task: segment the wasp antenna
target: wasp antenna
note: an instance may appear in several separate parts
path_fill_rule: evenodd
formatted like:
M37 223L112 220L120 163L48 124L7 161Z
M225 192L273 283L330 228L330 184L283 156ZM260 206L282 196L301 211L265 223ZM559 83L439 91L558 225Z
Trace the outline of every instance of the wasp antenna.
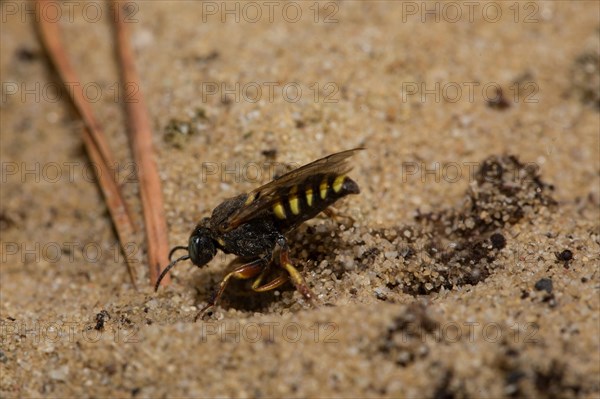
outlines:
M168 256L169 261L171 262L171 259L174 252L181 249L188 250L188 248L184 246L176 246L171 249Z
M155 288L155 292L157 291L161 281L164 277L175 265L177 263L181 261L189 259L190 257L189 255L185 255L171 262L161 273L156 283Z

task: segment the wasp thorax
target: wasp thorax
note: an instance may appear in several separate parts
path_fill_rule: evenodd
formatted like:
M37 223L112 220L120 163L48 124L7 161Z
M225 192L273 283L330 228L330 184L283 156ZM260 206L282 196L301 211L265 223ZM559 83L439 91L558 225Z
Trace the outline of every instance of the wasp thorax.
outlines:
M195 229L190 237L188 247L189 255L191 260L196 266L201 267L208 263L216 254L217 250L210 232L207 228L200 227Z

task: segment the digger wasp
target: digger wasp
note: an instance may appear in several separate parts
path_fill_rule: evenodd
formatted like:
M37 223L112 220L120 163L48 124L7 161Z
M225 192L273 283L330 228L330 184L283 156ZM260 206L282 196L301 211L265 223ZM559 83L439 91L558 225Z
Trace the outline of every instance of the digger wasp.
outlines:
M365 148L356 148L329 155L291 171L248 193L244 193L224 201L214 209L211 216L203 218L196 226L190 236L187 247L178 245L172 249L169 255L170 264L163 270L158 279L155 287L157 291L162 278L179 262L190 259L197 267L203 267L216 255L217 250L237 255L244 262L224 277L204 308L197 314L196 319L208 309L217 304L231 278L238 279L254 279L251 288L258 293L275 289L290 281L309 303L313 304L314 296L300 273L292 263L289 254L289 247L285 236L304 222L313 218L342 198L351 194L359 194L359 187L347 174L352 168L349 160L357 152ZM276 265L285 271L269 281L266 281L271 274L271 266ZM186 250L188 253L171 262L172 255L176 250Z

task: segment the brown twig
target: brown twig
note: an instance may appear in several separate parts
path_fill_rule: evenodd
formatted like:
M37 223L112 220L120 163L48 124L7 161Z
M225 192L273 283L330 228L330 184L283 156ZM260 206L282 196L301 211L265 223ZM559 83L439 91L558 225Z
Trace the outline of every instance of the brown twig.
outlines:
M113 3L115 29L118 52L121 68L123 86L133 85L135 89L125 101L131 145L134 158L138 166L138 175L146 230L148 242L148 256L151 285L155 284L160 273L161 265L165 265L168 260L168 247L167 228L160 179L154 157L151 126L147 108L140 86L140 80L135 66L133 53L128 39L129 35L128 27L124 19L125 12L118 0ZM168 279L164 278L161 283L168 284Z
M82 131L82 137L89 157L93 164L98 165L98 181L116 229L122 251L125 257L129 275L134 288L136 287L136 278L133 266L135 259L131 257L127 250L127 245L133 241L135 230L117 183L114 179L110 165L115 165L114 159L104 135L83 92L81 84L74 84L73 90L68 90L74 107L83 121L85 127ZM36 7L39 33L49 57L63 83L68 82L73 83L80 82L69 61L61 41L58 23L49 20L42 15L43 2L49 0L37 0Z

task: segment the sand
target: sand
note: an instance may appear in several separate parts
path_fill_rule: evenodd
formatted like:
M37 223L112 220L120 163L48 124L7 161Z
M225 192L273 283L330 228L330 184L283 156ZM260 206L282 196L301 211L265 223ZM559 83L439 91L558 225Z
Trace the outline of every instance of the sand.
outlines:
M1 191L0 344L0 397L600 397L599 299L600 275L599 5L595 2L396 3L391 1L298 3L132 2L135 13L128 17L144 91L151 114L172 245L184 245L195 223L224 199L266 183L275 174L343 149L364 146L368 148L354 157L352 175L362 192L336 204L337 218L319 216L289 235L293 257L316 297L317 307L311 307L289 284L272 293L254 294L244 282L231 282L219 306L203 320L193 321L234 258L220 254L202 270L186 262L172 270L173 283L155 293L147 282L144 245L130 244L131 253L138 257L139 291L132 290L111 222L80 139L80 125L59 89L35 32L29 3L4 1L2 7ZM78 3L60 8L66 47L118 160L117 176L140 232L143 228L135 171L128 145L122 103L128 99L119 82L106 3Z

